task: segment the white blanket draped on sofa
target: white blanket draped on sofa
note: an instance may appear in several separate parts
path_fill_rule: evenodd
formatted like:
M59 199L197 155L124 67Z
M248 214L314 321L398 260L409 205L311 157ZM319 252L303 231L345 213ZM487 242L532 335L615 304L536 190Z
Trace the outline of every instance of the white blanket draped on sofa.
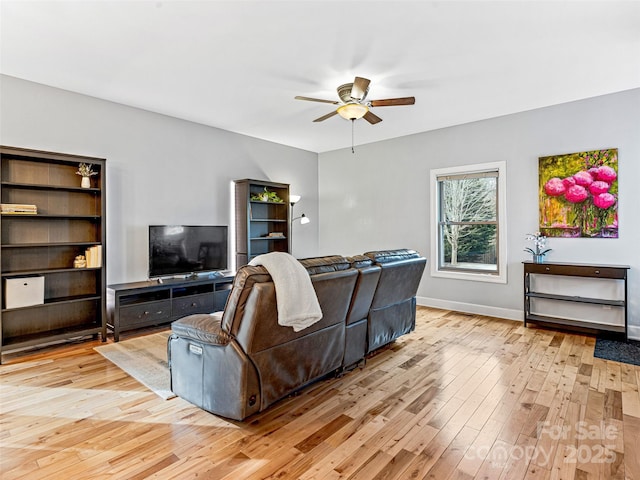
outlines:
M322 319L322 312L309 275L305 268L292 255L282 252L273 252L257 256L248 263L253 266L263 265L271 276L274 282L278 315L278 323L283 326L290 326L297 332L312 325Z

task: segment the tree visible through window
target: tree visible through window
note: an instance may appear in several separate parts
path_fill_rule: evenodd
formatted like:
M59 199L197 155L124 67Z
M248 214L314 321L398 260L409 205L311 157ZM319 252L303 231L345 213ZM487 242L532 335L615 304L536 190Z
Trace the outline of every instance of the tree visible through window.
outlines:
M498 269L497 246L498 240L498 171L488 171L465 174L436 176L439 200L438 236L439 250L439 268L468 271L481 271L485 273L497 273Z

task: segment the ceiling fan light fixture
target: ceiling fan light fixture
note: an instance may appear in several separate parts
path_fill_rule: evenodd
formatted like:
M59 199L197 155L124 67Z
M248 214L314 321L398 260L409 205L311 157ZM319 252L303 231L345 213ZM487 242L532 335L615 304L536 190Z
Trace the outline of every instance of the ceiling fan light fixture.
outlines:
M363 117L368 113L369 109L366 105L364 105L357 103L348 103L337 108L337 112L341 117L348 120L352 120L359 119Z

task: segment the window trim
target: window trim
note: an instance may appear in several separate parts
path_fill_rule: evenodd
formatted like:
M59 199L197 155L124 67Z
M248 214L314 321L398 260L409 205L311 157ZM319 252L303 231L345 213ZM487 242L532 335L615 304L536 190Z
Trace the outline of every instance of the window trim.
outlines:
M486 163L434 169L430 170L431 236L430 234L431 244L430 250L431 254L430 271L432 277L437 277L464 280L479 281L493 283L507 283L507 242L506 219L506 161ZM498 226L497 251L498 273L472 272L468 270L458 271L447 269L440 269L438 258L440 258L438 235L438 229L440 210L440 199L438 193L438 178L449 175L456 176L467 174L475 174L497 170L497 183L498 189L497 204Z

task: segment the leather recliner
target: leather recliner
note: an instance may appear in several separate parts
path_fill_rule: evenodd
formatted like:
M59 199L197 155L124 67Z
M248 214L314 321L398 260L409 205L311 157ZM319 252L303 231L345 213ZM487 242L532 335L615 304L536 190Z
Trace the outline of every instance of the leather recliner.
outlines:
M426 259L414 250L400 249L370 252L363 254L372 260L374 264L381 268L380 275L368 315L367 354L393 341L402 335L409 333L415 329L416 302L416 293L426 265Z
M343 366L346 370L363 360L368 350L368 317L372 302L379 280L381 272L381 267L373 264L372 259L362 254L349 258L352 266L358 270L358 275L353 295L346 320L346 336Z
M278 325L274 283L265 268L260 266L243 266L238 270L224 311L213 315L197 314L173 322L168 351L172 390L180 397L212 413L233 419L240 420L265 409L278 400L331 373L360 362L367 353L412 330L415 324L415 293L426 259L409 250L372 252L347 259L339 255L299 260L309 274L323 313L323 319L300 332Z
M173 322L168 347L172 389L175 394L212 413L238 420L265 409L273 403L307 384L340 368L343 362L345 338L345 317L350 304L357 276L357 272L344 257L333 256L306 261L313 271L310 277L324 316L320 321L301 331L295 333L292 328L280 326L278 322L274 284L263 266L243 266L238 271L224 311L221 318L208 315L192 315Z

